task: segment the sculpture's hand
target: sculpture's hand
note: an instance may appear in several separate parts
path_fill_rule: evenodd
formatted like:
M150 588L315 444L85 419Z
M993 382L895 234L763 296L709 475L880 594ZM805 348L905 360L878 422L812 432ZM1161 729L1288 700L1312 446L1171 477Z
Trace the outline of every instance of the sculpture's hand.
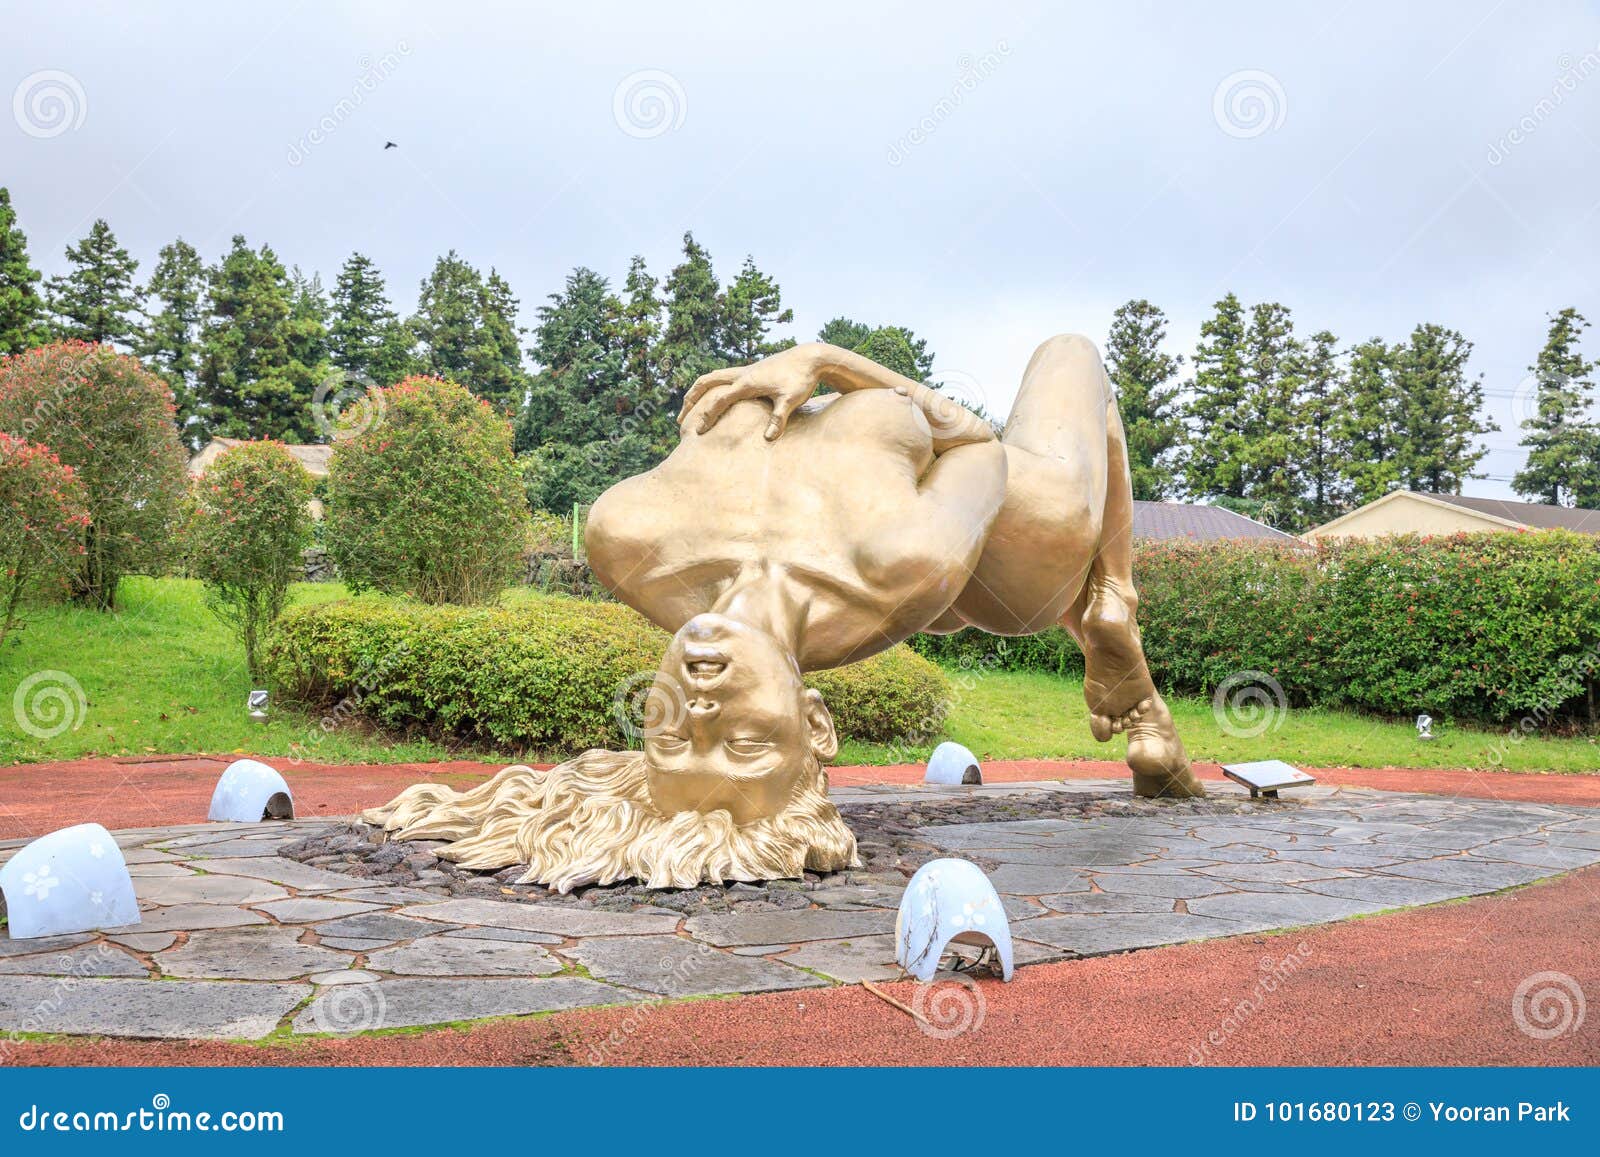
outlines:
M697 419L696 432L703 434L712 428L735 402L753 398L765 399L771 404L773 412L764 434L767 441L776 440L783 432L791 415L809 399L816 390L822 365L817 346L813 344L793 347L748 366L727 368L703 375L687 391L678 419L680 427L686 429L691 418Z

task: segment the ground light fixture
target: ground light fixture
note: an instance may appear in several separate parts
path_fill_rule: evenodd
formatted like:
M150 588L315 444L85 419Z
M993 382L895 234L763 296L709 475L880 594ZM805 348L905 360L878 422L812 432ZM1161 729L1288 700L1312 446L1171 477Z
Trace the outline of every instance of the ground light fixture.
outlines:
M266 820L285 820L294 818L292 791L280 773L265 763L248 758L232 762L217 781L208 812L208 819L212 821L254 823Z
M249 692L247 699L247 712L250 719L259 723L266 723L268 716L267 710L269 695L268 691L263 689L254 689Z
M952 942L992 948L1000 961L1002 978L1010 981L1014 972L1012 941L1007 917L996 889L983 871L970 861L945 857L928 863L918 869L904 891L896 921L896 961L913 977L924 982L934 977L947 946Z
M977 785L982 783L981 765L975 755L963 745L949 740L938 745L929 758L924 777L926 783L953 785Z
M1278 798L1279 791L1284 789L1310 786L1316 782L1315 777L1281 760L1265 760L1261 761L1222 765L1223 772L1230 779L1248 788L1252 797Z
M4 893L9 937L14 940L46 937L139 924L141 919L131 879L121 849L108 831L100 824L88 823L51 832L22 847L0 869L0 893Z

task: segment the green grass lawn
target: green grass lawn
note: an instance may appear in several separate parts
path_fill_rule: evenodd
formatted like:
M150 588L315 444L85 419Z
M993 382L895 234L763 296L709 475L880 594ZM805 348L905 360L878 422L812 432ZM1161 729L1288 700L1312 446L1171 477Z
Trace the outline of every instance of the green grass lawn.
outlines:
M0 650L0 695L12 700L21 682L40 671L63 672L81 685L88 707L77 728L44 740L21 730L11 703L0 702L0 764L102 755L197 753L285 756L298 752L316 762L411 761L456 757L511 758L515 753L421 741L391 742L348 722L326 733L316 719L274 703L270 722L262 726L247 719L245 705L249 685L240 648L205 607L198 582L136 578L124 581L115 615L62 606L33 611L26 628ZM1313 766L1495 767L1494 752L1503 751L1507 771L1590 772L1600 766L1600 750L1593 739L1531 736L1514 745L1504 743L1502 733L1439 725L1433 742L1419 742L1410 724L1324 710L1289 710L1275 729L1253 739L1225 734L1206 701L1179 700L1171 705L1188 749L1197 759L1230 760L1278 757ZM1090 737L1080 682L1042 674L997 671L980 676L962 672L946 733L984 758L1121 758L1122 739L1099 745ZM904 757L904 750L846 741L839 763L885 763ZM296 584L292 601L304 605L348 596L339 584ZM924 757L933 742L909 750Z
M1179 698L1170 703L1177 727L1192 758L1222 762L1277 758L1309 766L1495 768L1494 755L1503 752L1503 770L1574 773L1600 771L1600 747L1594 738L1525 737L1520 744L1504 743L1504 733L1435 724L1433 741L1420 741L1412 724L1323 709L1291 709L1278 716L1278 726L1256 737L1236 737L1222 730L1209 701ZM961 742L981 758L1068 758L1121 759L1125 741L1118 737L1103 745L1091 738L1081 681L1031 672L995 672L976 678L970 690L961 690L945 727L946 737ZM878 745L844 744L838 763L882 763L890 754Z

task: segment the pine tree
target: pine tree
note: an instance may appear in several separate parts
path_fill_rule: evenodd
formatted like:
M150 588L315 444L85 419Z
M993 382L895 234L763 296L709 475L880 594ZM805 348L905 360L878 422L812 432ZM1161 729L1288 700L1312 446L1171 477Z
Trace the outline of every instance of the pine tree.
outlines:
M683 241L683 259L670 273L665 284L667 318L659 349L669 395L668 409L675 410L684 390L698 377L727 364L720 348L719 329L722 310L720 289L709 254L694 239L691 233L685 233Z
M1575 308L1567 307L1551 317L1546 342L1530 369L1536 389L1537 412L1522 423L1524 435L1520 444L1529 451L1525 467L1514 477L1513 488L1518 494L1537 502L1588 507L1600 500L1600 433L1588 415L1595 363L1584 358L1577 345L1588 321Z
M1335 410L1335 440L1342 452L1338 470L1343 485L1348 488L1356 505L1365 504L1385 495L1400 482L1398 451L1402 437L1399 427L1399 402L1395 381L1396 351L1380 338L1372 338L1353 347L1343 386Z
M907 338L905 331L896 326L885 326L873 331L855 352L905 377L915 380L920 380L921 369L918 363L915 351Z
M1299 385L1294 428L1304 493L1305 523L1315 526L1336 516L1348 505L1349 487L1340 474L1340 464L1344 456L1338 437L1338 412L1344 389L1338 361L1337 340L1330 331L1318 331L1297 352L1293 374Z
M412 334L399 320L388 299L384 281L373 261L356 251L343 264L334 286L328 329L331 363L355 379L382 386L393 385L413 371Z
M162 248L144 291L147 302L157 308L146 308L145 323L135 339L135 351L172 389L177 406L176 420L181 434L192 449L198 447L195 439L201 424L195 378L199 363L201 326L205 315L206 272L196 249L180 238Z
M1244 495L1256 505L1259 519L1281 528L1298 523L1301 485L1295 406L1298 381L1294 373L1300 354L1289 309L1278 303L1262 303L1252 307L1244 344L1243 369L1246 386L1240 426L1243 442L1241 450Z
M631 261L624 287L626 300L623 306L619 337L628 391L632 404L630 427L647 440L654 454L664 457L677 441L676 414L667 408L668 386L660 362L659 342L661 337L663 304L657 292L658 282L648 271L643 257L635 256Z
M1201 340L1194 359L1195 375L1190 386L1191 397L1186 410L1190 428L1184 458L1184 482L1187 492L1196 497L1245 497L1246 476L1243 469L1245 401L1248 386L1244 370L1244 345L1246 330L1242 306L1231 292L1215 304L1215 314L1201 325Z
M423 372L470 386L482 306L484 287L479 272L452 250L437 260L432 272L421 284L417 311L409 323L420 345L420 359Z
M37 288L42 275L32 267L27 255L26 236L19 228L8 188L0 185L0 356L23 351L46 342L49 336L44 320L44 305Z
M318 435L312 408L315 386L291 351L291 315L297 315L292 337L301 355L316 339L306 325L308 309L303 294L297 301L287 273L269 245L253 252L242 236L234 236L229 253L208 274L208 317L203 331L197 390L206 434L245 438L275 438L292 442L312 442Z
M476 394L487 399L509 415L522 404L528 385L528 377L522 361L521 334L526 331L517 325L518 301L507 282L492 267L480 293L478 333L472 347L468 384Z
M848 350L857 350L872 333L873 327L841 316L828 321L818 333L816 340Z
M1154 501L1168 497L1178 488L1169 454L1181 441L1183 425L1175 409L1178 390L1173 381L1183 360L1160 349L1166 337L1167 318L1163 311L1144 299L1127 301L1115 312L1107 343L1107 370L1116 392L1127 444L1134 499Z
M49 278L45 285L57 335L64 339L128 346L137 331L143 293L136 284L137 261L119 244L106 221L97 218L85 239L65 250L70 272Z
M757 268L752 257L747 256L743 267L723 295L721 306L721 345L725 356L734 364L748 364L794 345L793 339L768 340L772 325L793 323L793 309L783 309L780 290L776 282Z
M1398 453L1401 482L1410 489L1426 493L1459 493L1463 481L1476 476L1473 472L1487 451L1477 439L1499 427L1482 416L1482 378L1468 378L1465 367L1473 347L1459 332L1431 323L1417 326L1406 344L1398 348L1394 382L1399 402Z
M539 367L516 426L516 448L520 454L552 441L576 446L620 435L620 421L632 405L621 336L623 305L611 292L604 276L581 266L570 274L561 293L550 295L549 303L539 309L531 354Z
M312 441L331 439L331 415L324 409L320 423L315 405L320 387L325 406L330 395L336 397L348 384L329 359L330 349L328 330L330 306L318 274L306 276L296 267L290 274L290 311L283 332L287 360L281 371L291 397L310 399L314 406L306 416L310 421L297 422L278 435L286 441Z

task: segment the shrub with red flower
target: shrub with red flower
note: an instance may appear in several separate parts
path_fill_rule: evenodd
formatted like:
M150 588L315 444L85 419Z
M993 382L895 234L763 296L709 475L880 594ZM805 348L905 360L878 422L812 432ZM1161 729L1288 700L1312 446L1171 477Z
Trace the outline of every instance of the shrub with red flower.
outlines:
M434 378L411 377L389 388L370 390L367 406L349 408L353 416L337 433L328 482L328 511L325 534L330 556L343 580L355 591L370 588L389 593L408 593L428 603L472 604L493 600L510 580L527 541L531 522L521 475L512 454L510 422L463 387Z
M205 583L208 606L236 632L245 649L247 667L253 679L260 674L258 652L265 633L285 608L290 583L303 575L302 552L310 537L310 518L307 507L312 491L311 478L280 442L244 442L223 452L194 486L194 502L184 538L190 573Z
M76 474L91 521L84 538L85 549L71 578L74 596L103 609L112 609L118 580L129 573L159 573L169 556L186 486L186 456L174 423L175 408L170 389L135 359L105 346L73 341L52 344L0 359L0 431L49 448Z
M4 642L17 623L22 606L29 599L62 593L84 554L84 539L89 520L81 487L72 469L46 448L0 432L0 643Z

